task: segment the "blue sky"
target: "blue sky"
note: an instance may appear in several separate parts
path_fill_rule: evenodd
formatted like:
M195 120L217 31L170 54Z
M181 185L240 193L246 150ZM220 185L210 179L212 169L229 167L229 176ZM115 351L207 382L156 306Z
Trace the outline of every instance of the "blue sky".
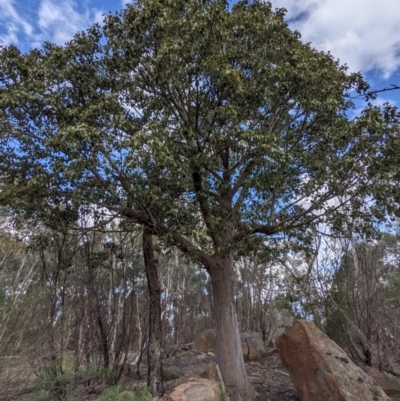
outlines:
M305 42L311 42L313 46L320 50L329 51L343 63L347 63L352 71L361 71L374 88L387 87L391 84L400 85L400 0L271 0L274 7L283 7L288 10L287 19L290 26L300 32ZM103 13L118 11L128 0L111 1L107 0L0 0L0 45L14 44L24 52L33 47L40 47L45 40L60 44L70 39L75 32L85 29L95 22L101 22ZM382 94L376 102L390 101L400 107L400 89Z

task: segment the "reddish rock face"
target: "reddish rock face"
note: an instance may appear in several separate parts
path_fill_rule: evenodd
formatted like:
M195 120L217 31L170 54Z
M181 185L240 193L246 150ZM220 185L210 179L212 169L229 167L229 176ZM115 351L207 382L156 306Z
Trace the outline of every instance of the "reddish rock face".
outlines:
M211 349L215 350L216 338L216 333L215 329L210 329L204 331L198 335L193 344L193 345L192 349L198 351L205 353L209 350Z
M212 380L216 380L217 378L217 372L216 363L211 363L213 364L208 364L205 368L204 372L201 375L201 377L207 379Z
M371 378L350 360L346 353L315 326L310 322L303 320L298 320L276 340L276 347L284 365L291 377L302 401L387 401L388 398L380 386Z
M193 379L188 379L188 381L177 387L175 389L168 397L167 401L220 401L220 387L218 382L212 380L202 379Z

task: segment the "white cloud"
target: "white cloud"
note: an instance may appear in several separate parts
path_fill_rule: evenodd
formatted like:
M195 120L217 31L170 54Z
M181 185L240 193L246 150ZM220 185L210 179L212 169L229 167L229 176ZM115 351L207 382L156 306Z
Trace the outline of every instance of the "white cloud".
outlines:
M94 7L86 7L80 3L79 6L75 0L39 0L36 2L37 6L31 9L21 7L23 2L20 0L0 0L0 45L8 45L12 44L17 45L25 51L32 47L40 47L45 40L58 44L62 44L70 40L77 32L85 30L94 23L102 23L105 11Z
M12 44L16 45L18 42L18 34L22 28L23 32L28 35L31 35L33 31L33 26L24 19L19 15L14 6L14 0L0 0L0 12L2 16L0 22L0 24L4 26L5 33L0 36L0 45L5 45Z
M400 66L400 7L397 0L305 0L272 0L273 7L287 8L290 26L300 32L304 41L310 43L319 50L330 51L334 57L339 58L342 63L347 63L352 71L360 71L367 72L377 69L384 78L389 78Z
M15 24L9 23L6 26L6 33L2 35L0 35L0 45L7 45L12 44L16 45L18 43L18 39L17 34L18 30Z
M58 44L62 44L71 39L75 33L86 29L94 22L101 21L101 12L94 9L90 11L88 9L83 13L78 11L75 0L64 0L60 2L53 2L49 0L43 0L39 6L38 15L38 25L48 40Z

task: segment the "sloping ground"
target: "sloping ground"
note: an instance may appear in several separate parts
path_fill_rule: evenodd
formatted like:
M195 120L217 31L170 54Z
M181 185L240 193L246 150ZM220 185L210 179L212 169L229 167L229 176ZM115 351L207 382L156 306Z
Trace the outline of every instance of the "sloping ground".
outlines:
M257 401L300 401L289 375L283 366L278 354L275 354L261 359L256 362L246 363L246 371L258 394ZM185 355L180 355L164 360L164 365L168 372L175 372L179 375L179 370L184 370L185 374L173 380L167 381L164 384L167 395L171 393L174 388L186 381L189 377L198 376L203 372L206 365L214 362L214 358L198 352L189 352ZM146 376L147 366L143 363L140 370L144 378ZM130 381L134 385L138 385L139 381L130 379L126 377L122 380L126 383ZM187 358L193 360L193 366L188 366ZM166 376L171 377L170 373Z
M258 394L257 401L299 401L293 384L287 372L283 366L279 357L280 356L276 354L271 356L262 358L262 359L256 362L251 362L246 364L246 369L248 377L255 387ZM185 381L190 376L194 376L196 372L195 369L186 368L188 373L184 376L172 381L166 382L165 386L167 394L171 393L174 388ZM213 362L211 358L207 358L207 363Z
M276 354L266 358L264 358L258 362L252 362L246 365L246 371L258 394L257 401L299 401L295 388L291 379L285 368L282 365L279 356Z
M256 362L251 362L246 364L246 371L258 394L256 401L301 401L298 397L292 381L289 375L283 366L278 354L274 354L263 358ZM179 378L166 382L165 385L167 395L171 393L174 388L186 380L188 376L197 376L204 366L213 362L215 359L203 353L196 353L196 357L192 358L195 362L191 368L183 365L183 361L179 361L182 357L178 356L164 361L166 366L176 366L178 370L184 368L186 374ZM90 386L80 386L77 390L77 396L80 401L99 401L104 386L94 384ZM128 387L135 390L145 385L147 368L146 364L142 364L141 369L142 379L138 380L126 376L121 379L125 389ZM2 398L1 401L18 400L22 400L26 394L19 396L21 397ZM400 393L398 398L392 398L392 401L400 401ZM393 397L396 394L388 394Z

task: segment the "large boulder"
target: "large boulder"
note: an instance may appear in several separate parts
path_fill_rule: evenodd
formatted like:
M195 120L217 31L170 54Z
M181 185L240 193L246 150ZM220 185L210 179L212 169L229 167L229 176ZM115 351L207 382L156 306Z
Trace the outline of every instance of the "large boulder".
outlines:
M172 381L180 378L184 376L185 372L181 367L177 366L173 366L169 365L170 366L163 366L163 381L166 382Z
M242 346L243 356L246 361L253 361L261 359L264 356L265 352L264 348L264 344L261 337L258 333L253 333L243 332L240 333Z
M214 329L210 329L202 332L197 336L193 344L192 349L201 352L206 353L209 349L215 350L216 340L216 330Z
M174 356L163 360L163 380L166 382L178 379L183 377L196 376L201 376L205 371L207 366L215 362L214 358L204 353L192 350L181 354L177 354Z
M240 334L243 354L244 359L247 361L252 361L257 360L263 357L264 353L264 345L260 333L241 332ZM200 333L194 341L192 349L204 353L210 350L215 350L216 342L216 333L215 329L210 329Z
M193 378L175 388L173 392L168 397L167 401L221 401L221 391L219 383L213 380Z
M211 380L217 380L217 367L216 363L213 363L206 366L203 372L200 376L203 378Z
M310 322L303 320L296 320L292 326L276 339L276 346L284 366L288 371L293 381L301 401L389 401L387 396L377 382L352 362L343 350Z
M385 392L389 396L396 393L400 395L400 380L394 377L392 377L385 373L373 367L370 367L366 365L359 365L362 370L369 375L372 379L376 381Z

